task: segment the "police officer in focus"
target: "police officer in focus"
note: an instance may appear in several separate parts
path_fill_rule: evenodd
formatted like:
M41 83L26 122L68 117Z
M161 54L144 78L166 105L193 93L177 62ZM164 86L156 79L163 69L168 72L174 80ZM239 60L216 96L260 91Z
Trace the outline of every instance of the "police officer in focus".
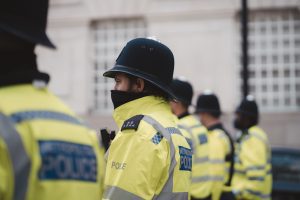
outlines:
M249 95L242 100L236 110L236 115L234 121L234 125L237 130L239 130L239 134L236 141L235 166L235 171L232 182L233 194L235 195L235 199L248 199L250 200L271 199L272 184L271 163L270 164L271 158L270 147L267 135L258 125L259 121L259 110L253 96Z
M201 122L208 130L208 135L210 154L210 161L211 173L210 178L213 182L212 196L212 200L227 199L229 194L231 196L230 190L231 180L233 175L234 169L234 150L233 141L229 133L225 129L222 124L220 119L221 113L221 108L217 96L210 91L207 90L198 96L196 108L196 113L198 113Z
M209 147L208 140L207 129L202 125L197 117L189 113L189 107L191 106L193 94L193 88L191 84L187 81L179 79L173 79L171 87L173 91L176 96L176 100L170 101L171 108L173 113L178 117L179 121L178 123L180 128L187 130L188 135L185 136L190 145L193 149L193 159L192 178L191 187L189 193L191 197L191 200L207 200L211 199L212 181L209 177L210 173L209 152Z
M119 130L111 144L108 153L105 180L105 190L104 199L118 200L145 199L161 199L165 200L178 199L188 199L192 162L192 152L190 147L178 128L176 123L177 119L172 113L168 102L169 98L175 98L170 88L172 80L174 68L174 59L173 54L169 48L163 44L155 40L146 38L137 38L128 42L119 55L113 68L107 71L103 74L105 77L114 78L115 82L114 88L111 92L111 96L114 107L114 111L113 116Z
M30 0L24 1L10 0L0 2L0 200L7 200L18 199L37 200L70 199L74 200L89 199L102 199L103 158L95 132L85 126L79 118L63 103L46 88L49 81L49 75L38 70L35 52L35 46L39 44L51 48L55 47L45 33L47 17L48 0Z

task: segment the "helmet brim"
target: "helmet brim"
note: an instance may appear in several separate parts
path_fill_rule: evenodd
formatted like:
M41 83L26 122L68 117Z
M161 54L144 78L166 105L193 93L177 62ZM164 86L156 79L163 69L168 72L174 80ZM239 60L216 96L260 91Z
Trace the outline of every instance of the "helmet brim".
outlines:
M45 32L43 33L34 33L36 32L27 33L19 31L15 28L11 26L5 25L7 24L0 23L0 31L2 30L9 33L14 35L15 36L23 39L27 41L35 44L39 44L49 48L56 49L56 47L51 41Z
M156 86L168 94L169 98L173 99L177 99L170 87L170 86L163 82L162 82L155 77L148 74L146 74L136 69L120 65L115 65L113 68L103 73L104 78L105 77L114 78L117 73L123 73L131 75L137 77L141 78L149 82L155 86Z
M222 114L223 113L219 110L211 109L197 108L196 109L194 113L196 114L203 113L218 113Z

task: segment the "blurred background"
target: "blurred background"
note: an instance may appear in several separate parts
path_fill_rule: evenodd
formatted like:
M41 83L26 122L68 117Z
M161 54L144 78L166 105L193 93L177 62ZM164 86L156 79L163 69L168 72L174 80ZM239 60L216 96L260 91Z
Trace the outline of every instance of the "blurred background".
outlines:
M233 133L232 122L234 110L243 96L242 64L241 10L241 0L108 0L50 0L50 5L48 25L48 33L58 48L55 52L42 47L37 48L40 69L51 74L50 89L60 97L96 130L106 127L116 129L112 116L113 109L110 97L110 91L113 87L113 80L103 78L102 73L112 67L122 47L132 38L150 36L155 37L171 48L175 57L175 77L184 76L193 84L195 94L194 99L205 89L211 89L219 96L224 113L223 120L226 127ZM295 147L300 149L300 0L248 0L248 15L249 93L255 96L261 112L261 125L268 135L272 146Z

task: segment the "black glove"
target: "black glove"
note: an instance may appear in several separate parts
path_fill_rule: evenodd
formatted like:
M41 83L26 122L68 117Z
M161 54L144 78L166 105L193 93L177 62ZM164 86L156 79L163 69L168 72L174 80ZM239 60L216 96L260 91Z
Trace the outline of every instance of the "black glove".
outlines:
M221 200L235 200L236 199L234 195L231 191L227 191L229 192L222 192L220 199Z
M114 139L115 135L115 131L111 131L110 133L107 129L102 129L100 130L102 141L102 143L106 151L108 149L112 140Z

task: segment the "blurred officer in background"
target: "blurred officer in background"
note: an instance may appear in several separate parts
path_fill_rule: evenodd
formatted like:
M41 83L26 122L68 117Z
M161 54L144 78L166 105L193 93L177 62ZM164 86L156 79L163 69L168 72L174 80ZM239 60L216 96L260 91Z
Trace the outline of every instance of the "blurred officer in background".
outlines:
M199 115L201 123L208 129L208 135L210 151L211 181L213 181L212 198L214 200L221 199L221 194L224 195L224 200L227 193L232 194L229 192L225 192L230 185L233 173L234 161L234 150L233 143L232 139L230 135L224 128L220 120L221 110L219 102L217 96L210 91L206 91L200 95L197 100L196 111Z
M172 80L174 68L174 59L173 54L169 48L156 40L144 38L137 38L128 42L119 55L113 68L104 73L105 77L115 78L115 83L114 90L111 91L111 96L114 107L114 111L113 116L120 130L112 142L109 149L105 179L105 199L121 200L142 199L161 199L165 200L178 199L188 199L192 162L192 152L189 145L179 130L176 124L177 119L172 113L167 99L175 97L170 88Z
M36 45L40 44L54 49L54 46L45 34L47 17L48 1L44 0L29 0L23 1L9 0L0 2L0 200L20 199L29 200L46 200L63 199L67 200L100 199L102 195L101 171L103 168L103 164L96 133L84 125L67 106L46 89L49 79L49 75L38 71L34 50Z
M173 101L170 101L171 108L173 113L178 117L179 121L178 123L180 128L186 129L188 134L185 138L189 141L191 141L190 144L193 150L193 158L192 177L192 181L190 191L191 200L211 199L211 191L212 183L209 177L210 173L209 156L209 147L207 135L207 129L203 126L201 124L198 118L193 115L189 113L188 109L191 104L193 95L193 90L192 86L189 82L178 79L174 79L171 87L175 95L177 100Z
M266 199L271 199L272 180L271 167L271 156L269 142L266 133L262 129L257 126L259 121L259 113L257 104L252 96L247 96L236 109L236 116L234 122L234 127L241 131L236 142L235 165L235 171L232 182L232 186L235 199L249 199L253 200Z

